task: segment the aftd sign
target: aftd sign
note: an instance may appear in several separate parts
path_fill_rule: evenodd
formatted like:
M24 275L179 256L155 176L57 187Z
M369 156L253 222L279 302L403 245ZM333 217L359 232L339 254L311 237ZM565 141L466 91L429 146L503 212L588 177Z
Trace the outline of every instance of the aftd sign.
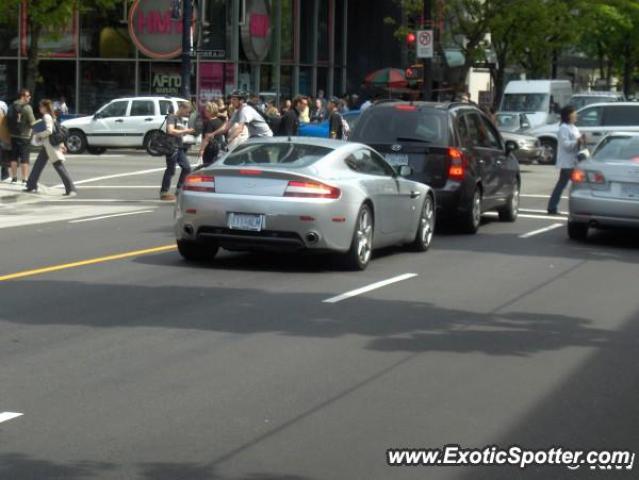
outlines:
M170 2L166 0L135 0L130 9L128 26L131 39L142 53L152 58L163 59L174 58L181 54L182 48L182 19L171 19Z

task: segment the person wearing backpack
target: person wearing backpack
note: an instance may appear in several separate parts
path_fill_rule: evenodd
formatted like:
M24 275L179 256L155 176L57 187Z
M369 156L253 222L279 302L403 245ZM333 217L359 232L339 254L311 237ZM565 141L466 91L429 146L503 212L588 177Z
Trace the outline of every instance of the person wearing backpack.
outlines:
M8 106L4 101L0 100L0 181L3 181L9 177L9 170L10 160L9 158L11 146L11 136L7 126L7 122L6 115L8 110Z
M23 182L26 183L29 172L30 143L32 132L32 127L36 120L34 116L33 110L30 104L31 94L28 89L21 89L17 100L12 103L7 112L7 123L11 136L11 169L12 183L17 183L17 172L19 163Z
M350 130L346 122L338 110L340 100L336 98L331 98L327 104L327 108L329 123L329 138L341 140L346 140Z
M38 181L43 169L46 165L47 161L51 161L65 188L65 192L64 196L72 197L78 195L75 187L64 165L65 158L64 154L65 148L62 138L59 134L61 128L57 122L54 114L53 101L44 98L39 104L39 110L46 128L41 132L34 135L32 144L42 147L39 152L24 191L30 193L37 193Z

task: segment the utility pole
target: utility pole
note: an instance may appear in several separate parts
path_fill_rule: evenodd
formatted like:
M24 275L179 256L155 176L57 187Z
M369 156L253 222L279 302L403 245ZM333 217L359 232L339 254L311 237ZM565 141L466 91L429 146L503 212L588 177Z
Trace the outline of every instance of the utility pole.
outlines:
M190 101L191 99L191 62L192 40L191 32L193 13L193 0L182 0L183 12L182 52L181 75L181 94L183 98Z
M429 101L432 99L433 63L433 58L425 58L423 61L423 96L425 101ZM431 0L423 0L423 27L431 29L433 27L432 16L432 9ZM433 51L435 50L434 39L434 28L433 31Z

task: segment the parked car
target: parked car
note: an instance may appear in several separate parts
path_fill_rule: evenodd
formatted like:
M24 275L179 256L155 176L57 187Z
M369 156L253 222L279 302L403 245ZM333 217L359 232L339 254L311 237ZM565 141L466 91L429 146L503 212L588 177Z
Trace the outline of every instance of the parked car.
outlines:
M592 92L577 93L570 98L569 104L573 106L578 110L590 104L608 102L623 102L625 99L622 93L615 92L595 91L590 91Z
M328 120L324 120L323 122L317 123L304 123L300 124L299 132L299 136L328 138L329 130ZM354 110L346 113L342 114L343 117L349 125L351 131L354 129L359 119L360 114L360 110Z
M586 239L590 227L600 228L622 226L639 228L639 131L624 133L616 133L606 136L596 147L590 159L582 162L574 169L571 177L572 185L569 197L568 235L571 239L582 240Z
M608 102L604 103L592 104L578 110L577 126L581 133L585 134L588 148L592 148L607 134L619 131L639 131L639 104L632 102ZM557 123L533 129L528 133L537 137L547 152L547 158L552 159L552 163L556 162L557 140L559 125L558 121Z
M546 150L541 145L540 141L536 137L527 134L510 132L500 130L502 137L505 142L513 142L516 146L516 148L510 148L520 164L543 163L548 163L547 154Z
M572 87L570 82L566 80L528 80L520 81L509 81L506 87L498 111L508 113L526 113L532 127L540 126L557 121L559 109L567 104L572 94Z
M531 123L526 113L514 113L500 112L495 114L496 122L498 129L502 132L510 132L519 133L527 131L531 128Z
M177 112L179 102L188 102L183 99L172 97L134 97L116 99L99 108L94 115L66 120L61 123L70 131L66 143L69 153L79 154L87 150L92 153L102 153L108 148L146 148L149 140L154 133L158 131L169 111Z
M369 145L384 155L387 161L395 167L407 165L414 169L410 179L430 185L436 192L438 218L454 221L461 230L468 233L475 233L479 228L482 211L497 210L502 221L514 221L518 214L521 181L518 162L513 153L517 146L512 142L504 143L502 136L492 122L478 107L468 103L390 102L376 105L363 112L351 136L351 140Z
M427 185L402 178L412 171L407 165L394 170L380 154L365 145L334 140L296 137L273 137L266 139L254 139L234 149L216 163L187 177L177 203L175 229L179 253L187 260L203 260L213 258L219 247L234 250L325 251L342 253L349 268L366 269L374 249L397 244L407 244L417 251L426 251L431 244L435 220L435 195Z

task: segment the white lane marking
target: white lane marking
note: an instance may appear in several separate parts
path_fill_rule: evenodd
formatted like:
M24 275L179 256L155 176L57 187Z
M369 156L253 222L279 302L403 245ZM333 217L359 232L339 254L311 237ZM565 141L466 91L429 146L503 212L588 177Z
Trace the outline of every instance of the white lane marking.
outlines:
M559 216L553 215L552 216L547 214L546 215L524 214L519 213L518 218L535 219L549 220L556 221L567 221L567 218ZM481 215L493 217L497 217L499 213L495 212L486 212Z
M100 199L92 198L94 199L86 198L77 197L69 199L44 199L44 202L49 203L66 203L70 204L75 203L120 203L124 204L135 203L149 203L166 204L170 205L174 203L170 201L160 200L153 200L149 199L143 200L112 199Z
M154 173L164 171L166 167L161 167L163 168L158 168L142 170L124 173L91 178L74 182L75 185L79 185L101 181L111 179L137 175L141 175L149 173ZM60 188L64 185L60 184L53 188Z
M555 223L551 225L540 229L539 229L520 235L519 234L519 238L524 239L528 238L559 228L564 227L564 223Z
M0 412L0 423L2 423L13 419L19 417L23 415L22 413L12 412Z
M0 214L0 229L44 224L90 217L100 216L141 210L140 206L126 205L103 204L99 205L84 205L80 204L68 205L57 204L44 207L40 206L36 208L32 205L23 205L9 213L4 215Z
M323 303L336 303L358 295L372 291L394 283L400 282L418 276L418 273L408 273L368 285L358 289L352 290L343 294L323 300Z
M86 186L79 186L78 189L114 189L118 190L131 189L152 189L159 190L159 187L156 185L90 185Z
M520 194L520 197L533 198L546 198L544 199L550 198L550 195L544 194ZM568 196L563 196L560 198L564 199L568 199Z
M109 179L120 178L129 176L142 175L149 173L154 173L163 171L167 168L165 167L151 169L141 170L118 174L108 175L106 176L96 177L73 182L75 185L79 185L96 182ZM52 188L60 188L64 185L58 184ZM194 168L198 164L190 164L191 168Z
M95 221L112 218L117 217L127 216L154 212L154 210L141 210L143 211L138 211L122 213L87 218L69 221L70 224L81 223Z
M547 210L537 209L521 209L518 211L526 213L538 213L547 214ZM566 211L560 211L559 213L562 215L567 215L570 213Z

